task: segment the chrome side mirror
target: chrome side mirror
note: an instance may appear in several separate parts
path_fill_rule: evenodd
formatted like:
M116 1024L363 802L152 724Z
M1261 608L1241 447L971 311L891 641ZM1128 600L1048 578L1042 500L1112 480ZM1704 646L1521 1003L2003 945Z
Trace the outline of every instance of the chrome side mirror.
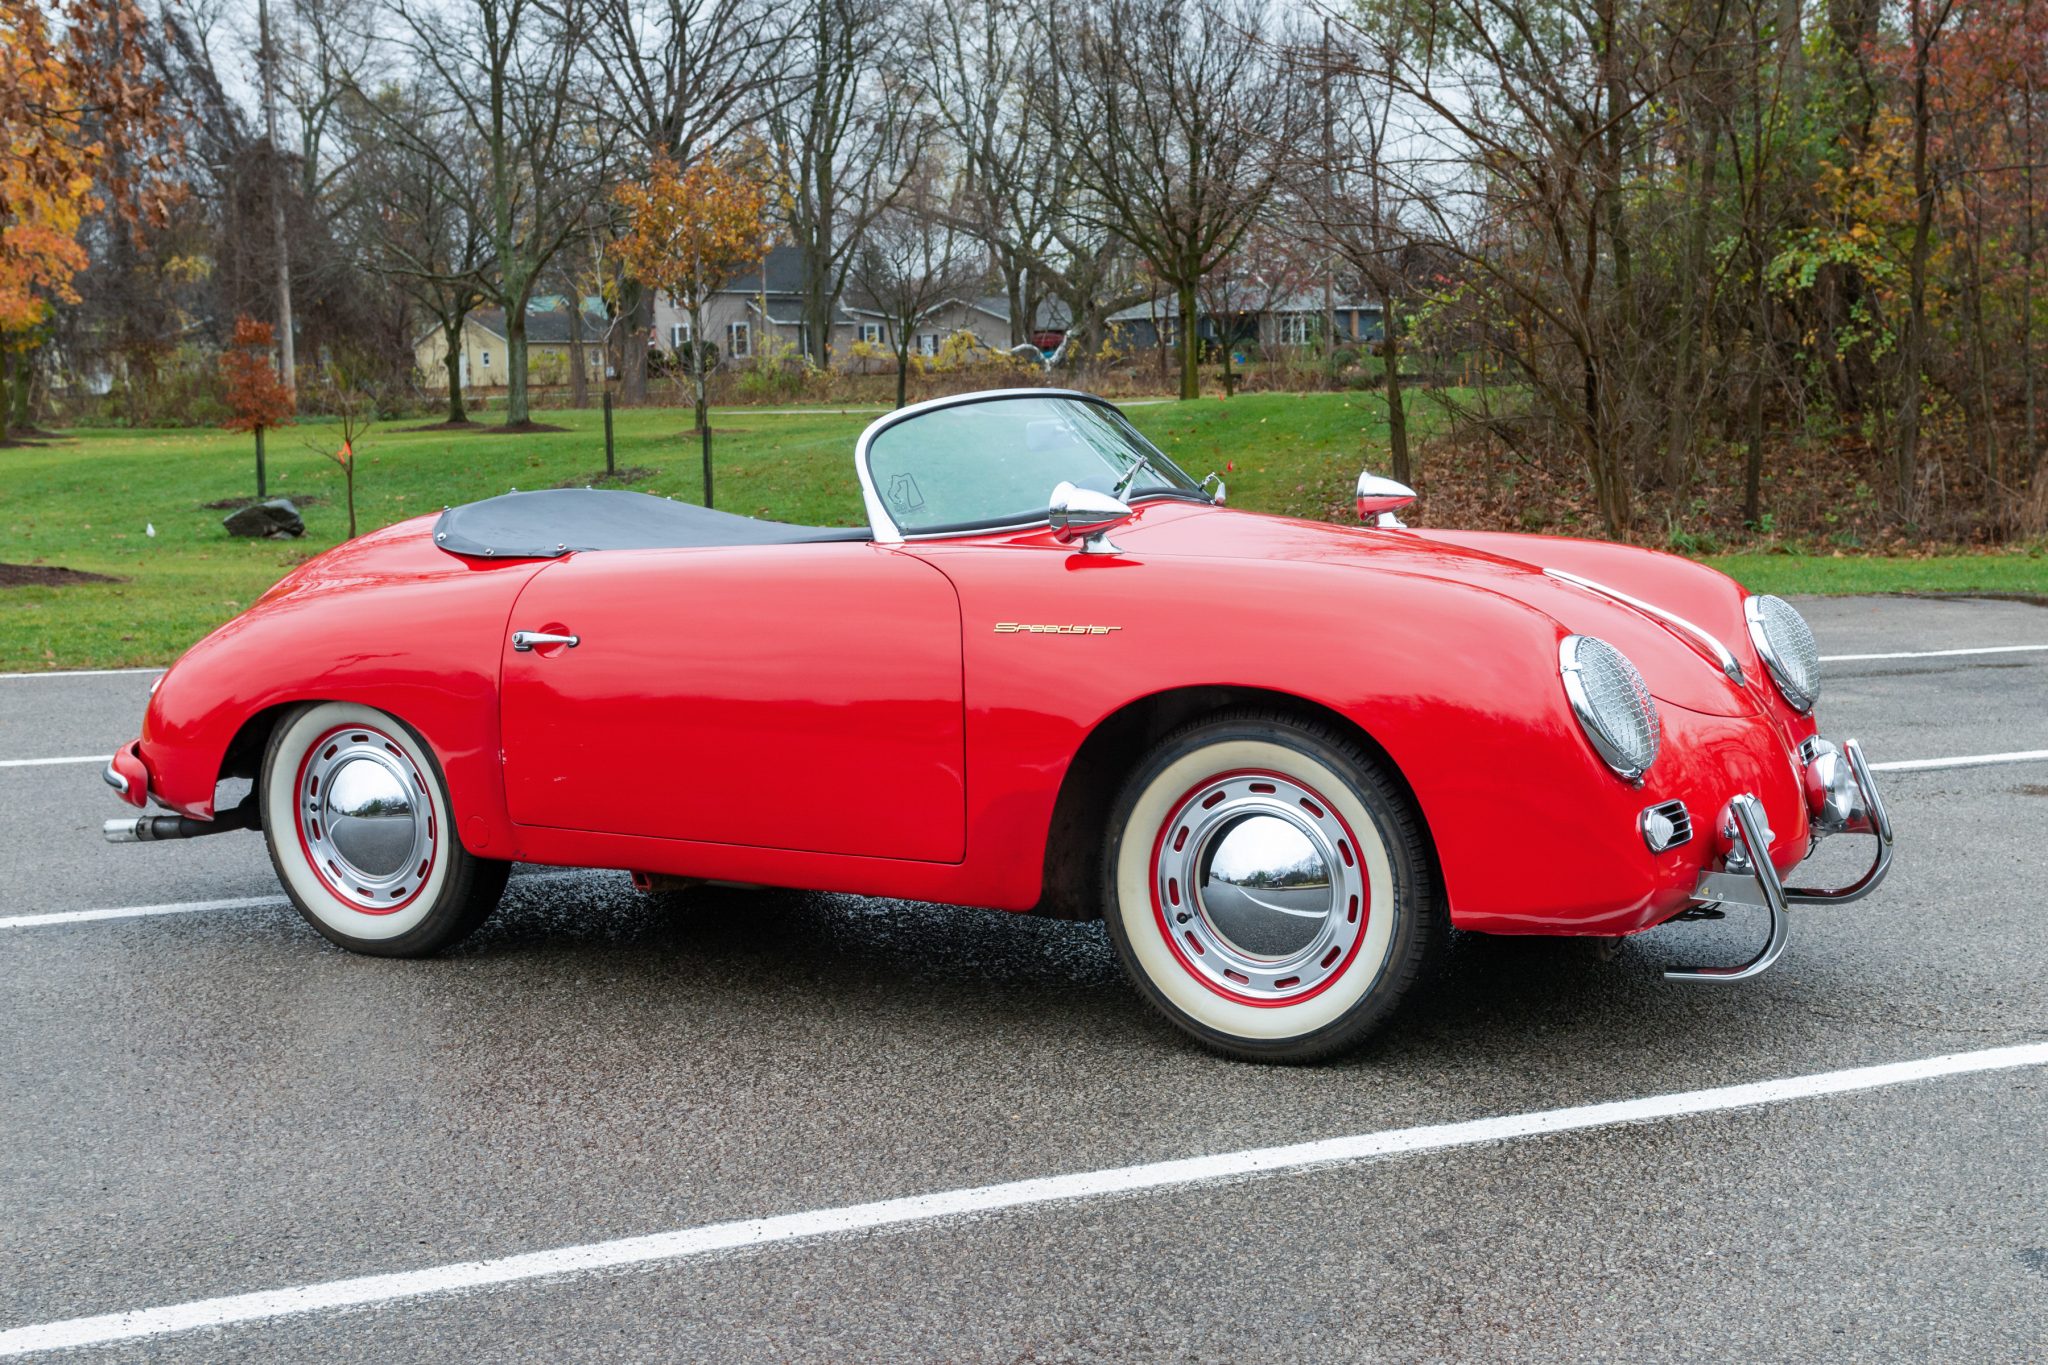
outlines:
M1400 528L1406 525L1394 514L1413 503L1418 495L1410 487L1367 471L1360 474L1357 484L1357 514L1361 520L1374 519L1377 525L1384 528Z
M1117 553L1118 548L1107 539L1106 528L1131 516L1130 506L1112 495L1076 486L1070 481L1062 481L1052 492L1047 519L1055 537L1063 543L1082 540L1081 552L1095 554Z
M1227 486L1219 473L1211 472L1202 479L1201 487L1208 493L1212 504L1220 506L1226 504Z

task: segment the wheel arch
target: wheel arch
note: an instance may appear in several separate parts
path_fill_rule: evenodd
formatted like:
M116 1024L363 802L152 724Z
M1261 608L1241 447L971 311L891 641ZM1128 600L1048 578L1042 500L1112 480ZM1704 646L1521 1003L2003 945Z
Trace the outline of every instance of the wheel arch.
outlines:
M1414 814L1423 832L1433 883L1441 897L1445 883L1434 835L1411 783L1383 745L1348 715L1324 704L1286 691L1233 685L1196 685L1163 690L1130 701L1098 722L1076 751L1063 776L1048 829L1040 900L1031 913L1053 918L1080 920L1101 918L1098 863L1108 832L1108 818L1123 780L1145 753L1172 731L1211 715L1253 707L1327 727L1372 755Z

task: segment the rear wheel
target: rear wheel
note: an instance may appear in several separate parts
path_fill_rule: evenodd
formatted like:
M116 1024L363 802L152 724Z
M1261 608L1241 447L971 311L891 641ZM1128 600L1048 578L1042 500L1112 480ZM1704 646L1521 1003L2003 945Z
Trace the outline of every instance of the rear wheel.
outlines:
M1355 1047L1390 1015L1416 981L1445 936L1420 823L1372 754L1322 726L1272 714L1241 711L1199 722L1165 738L1127 783L1113 813L1105 860L1107 926L1121 960L1139 991L1180 1028L1217 1052L1247 1060L1305 1063Z
M290 899L311 925L334 943L360 953L400 957L427 955L464 938L486 918L503 892L510 864L469 854L457 838L444 778L430 750L410 728L386 713L356 704L320 703L291 712L273 731L263 760L261 796L265 836L274 866Z

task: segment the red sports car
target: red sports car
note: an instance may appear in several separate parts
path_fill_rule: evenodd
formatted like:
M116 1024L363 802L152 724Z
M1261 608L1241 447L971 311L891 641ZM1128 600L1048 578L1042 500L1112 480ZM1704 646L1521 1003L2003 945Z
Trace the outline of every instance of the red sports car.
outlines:
M1104 920L1118 955L1144 997L1203 1044L1238 1057L1305 1061L1352 1046L1389 1015L1457 927L1487 933L1620 936L1735 902L1765 911L1769 941L1745 966L1671 972L1685 980L1736 980L1765 970L1784 947L1787 905L1860 897L1885 875L1892 830L1858 747L1817 737L1819 666L1812 635L1794 608L1684 559L1609 543L1406 528L1392 515L1412 493L1364 475L1356 528L1226 509L1220 481L1192 479L1100 398L1035 388L937 399L876 420L854 449L868 528L779 525L624 491L513 492L356 538L299 568L160 677L139 739L116 753L105 776L128 801L173 812L108 823L117 841L260 829L286 892L316 930L356 952L418 956L459 940L493 909L512 861L631 870L643 885L695 880L830 890ZM1780 881L1825 833L1874 835L1870 870L1840 889L1793 889ZM221 811L215 792L229 778L253 779L249 798Z

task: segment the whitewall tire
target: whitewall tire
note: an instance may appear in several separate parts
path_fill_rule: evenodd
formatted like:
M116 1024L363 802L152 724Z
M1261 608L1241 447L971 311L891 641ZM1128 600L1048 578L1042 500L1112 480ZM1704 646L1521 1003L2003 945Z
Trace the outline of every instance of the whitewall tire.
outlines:
M458 839L444 777L431 751L415 732L395 717L362 705L330 702L307 705L287 714L273 730L263 760L260 796L266 842L285 892L309 923L331 941L357 952L386 956L423 956L462 939L486 918L502 893L510 864L468 854Z
M1178 1026L1212 1049L1245 1060L1314 1061L1356 1046L1388 1017L1421 975L1446 935L1420 820L1376 758L1351 740L1318 724L1264 712L1234 712L1188 726L1160 742L1129 780L1112 813L1104 866L1107 928L1137 990Z

